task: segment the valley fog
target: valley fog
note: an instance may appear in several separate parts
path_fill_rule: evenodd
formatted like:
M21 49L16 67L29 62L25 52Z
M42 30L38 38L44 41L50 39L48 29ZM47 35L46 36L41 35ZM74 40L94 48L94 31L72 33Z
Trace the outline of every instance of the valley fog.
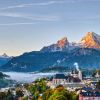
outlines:
M22 72L24 73L20 72L2 72L5 74L10 76L10 79L14 80L18 82L24 82L29 83L34 81L39 78L48 77L54 75L56 73L29 73L25 72L27 73Z

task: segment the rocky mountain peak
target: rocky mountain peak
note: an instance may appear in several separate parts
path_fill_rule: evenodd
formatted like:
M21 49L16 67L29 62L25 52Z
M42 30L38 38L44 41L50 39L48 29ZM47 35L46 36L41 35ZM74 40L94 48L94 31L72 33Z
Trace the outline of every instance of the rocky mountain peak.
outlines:
M69 44L67 37L66 37L62 38L62 39L57 41L57 45L62 48L66 46L68 44Z
M88 32L85 37L82 38L81 42L83 45L83 47L88 48L100 48L100 36L97 34L93 32Z
M2 53L4 54L0 55L0 58L7 58L7 59L12 57L9 57L6 53Z
M6 57L7 57L9 56L5 53L1 56Z

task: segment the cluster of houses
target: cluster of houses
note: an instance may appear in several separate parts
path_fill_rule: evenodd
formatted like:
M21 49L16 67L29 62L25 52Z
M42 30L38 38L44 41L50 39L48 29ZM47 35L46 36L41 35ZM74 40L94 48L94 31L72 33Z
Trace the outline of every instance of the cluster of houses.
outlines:
M67 83L81 83L82 81L82 73L80 71L79 73L75 71L72 72L72 73L68 75L66 74L59 73L55 75L54 76L52 79L52 83L55 84L59 85L57 84L63 84L63 85Z
M83 79L83 77L82 72L78 69L76 68L75 70L71 70L73 71L68 74L64 73L58 73L53 76L48 84L51 88L54 88L58 85L62 85L70 91L76 91L74 90L78 89L80 90L76 93L79 93L79 100L100 100L100 87L96 88L97 81L93 82L91 81L93 80ZM100 80L100 76L98 72L97 72L95 76L96 79L99 80ZM89 82L91 83L87 85L88 82Z
M79 93L79 100L100 100L100 83L99 82L99 87L98 85L97 87L98 81L100 82L100 76L99 72L96 73L95 78L96 81L95 82L92 78L86 77L84 78L81 70L76 66L76 68L70 72L68 73L58 73L54 75L54 76L49 79L51 80L46 81L48 86L51 86L49 87L54 88L59 85L63 85L68 91L76 91L77 93L78 95ZM24 97L27 96L29 96L30 98L31 95L29 91L24 88L23 84L22 83L21 88L23 91ZM2 92L7 91L10 89L11 89L11 90L14 96L15 94L16 96L16 92L15 87L13 88L9 87L9 88L3 89L3 87L0 91Z
M81 88L79 96L79 100L100 100L100 87L95 88L97 87L92 87L93 85L91 82L92 86L90 87L85 87ZM95 86L95 85L94 84L94 86Z
M58 73L53 76L50 80L50 81L52 84L52 85L56 86L60 84L64 85L64 86L68 85L72 85L73 88L74 84L80 84L78 85L83 84L82 77L83 79L82 74L82 73L79 69L75 68L75 69L68 73Z

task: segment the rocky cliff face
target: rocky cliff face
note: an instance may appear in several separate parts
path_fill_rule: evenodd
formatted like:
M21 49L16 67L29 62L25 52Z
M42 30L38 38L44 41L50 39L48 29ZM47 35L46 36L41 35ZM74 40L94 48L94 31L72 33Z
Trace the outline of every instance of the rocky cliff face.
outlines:
M60 51L64 51L68 50L69 45L69 41L68 41L67 37L65 37L61 39L56 42L58 43L52 44L49 46L44 47L39 51L48 52L53 52Z
M67 37L62 38L60 41L59 39L57 43L58 47L63 48L65 48L68 44L69 46L69 43L67 39Z
M88 48L96 48L96 49L100 48L100 36L97 34L93 32L88 32L84 38L82 38L81 42L83 46L83 47Z
M100 35L97 34L93 32L89 32L86 34L87 35L83 37L79 43L71 42L68 41L67 37L61 38L63 39L58 40L56 44L51 44L53 45L47 46L42 48L41 51L48 52L64 51L69 51L76 48L87 48L100 49Z

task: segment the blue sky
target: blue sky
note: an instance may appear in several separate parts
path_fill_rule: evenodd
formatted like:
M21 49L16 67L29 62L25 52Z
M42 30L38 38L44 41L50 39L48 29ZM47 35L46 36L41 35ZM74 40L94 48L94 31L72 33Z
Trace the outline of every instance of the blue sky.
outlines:
M22 53L36 50L40 50L43 46L46 46L56 42L59 39L66 36L67 37L69 41L80 41L80 40L88 31L92 31L98 34L100 34L100 0L0 0L0 54L4 53L5 52L9 55L14 55L14 56L22 54Z

